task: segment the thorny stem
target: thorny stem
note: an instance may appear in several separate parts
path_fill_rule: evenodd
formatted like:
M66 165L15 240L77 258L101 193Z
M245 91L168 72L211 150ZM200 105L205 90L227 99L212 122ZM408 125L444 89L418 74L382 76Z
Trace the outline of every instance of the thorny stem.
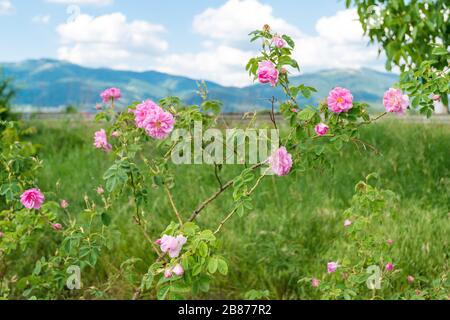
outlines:
M271 107L270 118L273 124L275 129L278 129L277 126L276 122L274 108L275 108L274 106L275 102L275 98L273 95L272 97L269 101L271 102Z
M165 189L172 207L175 214L181 226L183 225L183 221L177 208L174 202L172 193L168 187L165 187Z
M357 143L361 144L364 148L368 147L376 153L377 155L380 154L380 151L374 146L362 140L356 138L352 138L352 142L353 140L356 144Z
M215 234L219 233L222 228L226 222L232 218L237 211L238 209L237 205L227 216L219 225L218 227L214 233ZM269 170L268 168L258 179L255 184L246 194L247 197L251 195L257 188L261 182L266 176L266 175Z
M200 204L197 208L192 214L190 218L187 220L190 222L194 221L201 212L212 202L216 199L225 191L234 184L234 178L226 183L217 191L210 197ZM250 168L251 170L255 170L261 167L264 163L260 163L255 165Z

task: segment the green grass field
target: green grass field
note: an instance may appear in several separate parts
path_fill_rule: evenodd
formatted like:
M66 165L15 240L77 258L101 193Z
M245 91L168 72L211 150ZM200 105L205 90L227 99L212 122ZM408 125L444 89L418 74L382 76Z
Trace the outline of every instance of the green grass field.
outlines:
M218 276L206 298L243 298L243 293L253 289L270 291L270 297L276 299L312 299L316 297L310 286L298 282L301 278L322 275L326 270L326 263L348 253L335 248L336 241L342 241L343 223L342 213L348 206L354 191L354 185L372 171L380 174L379 186L395 191L401 198L400 208L393 218L395 222L381 226L387 238L394 239L393 255L397 267L405 275L412 274L424 285L449 273L450 199L450 126L446 124L413 124L389 120L363 129L363 139L377 147L382 154L359 150L350 145L333 155L333 168L318 168L312 171L283 178L269 178L263 181L260 191L255 195L255 209L243 218L236 217L224 227L224 232L220 234L224 255L230 262L229 277ZM95 127L86 123L72 122L32 121L38 132L29 139L39 145L39 156L45 163L40 173L39 184L42 190L57 190L54 199L67 199L70 203L70 213L75 216L84 210L84 196L99 200L94 189L103 184L102 175L112 162L110 157L92 147L92 137ZM132 219L132 200L123 198L122 205L110 209L114 220L108 231L115 235L112 250L103 252L98 268L87 276L86 282L93 286L108 282L107 298L131 298L135 288L125 277L113 277L121 263L131 258L143 259L134 265L141 274L145 273L154 256ZM197 205L217 189L213 168L206 166L179 166L177 170L177 187L174 191L176 204L186 218ZM172 213L167 211L168 201L163 191L152 189L149 196L148 218L156 230L162 230L172 218ZM229 191L200 215L199 225L214 228L228 212L231 205L231 191ZM231 179L239 172L239 168L226 167L223 176ZM409 285L405 282L387 290L400 293ZM372 295L367 289L367 298Z

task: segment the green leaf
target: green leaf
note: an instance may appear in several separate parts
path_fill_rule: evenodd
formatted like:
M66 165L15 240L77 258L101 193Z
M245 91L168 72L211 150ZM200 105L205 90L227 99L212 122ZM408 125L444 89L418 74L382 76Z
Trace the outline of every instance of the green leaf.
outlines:
M111 223L112 219L110 215L108 213L104 212L101 215L101 220L102 222L105 226L109 226Z
M283 35L282 38L283 39L287 42L290 47L294 49L295 47L295 43L292 39L292 38L286 35Z
M313 119L316 114L316 112L314 109L310 108L307 108L298 113L297 118L300 120L305 121L309 121Z
M213 257L209 259L208 268L209 273L213 274L217 271L218 267L218 259L214 257Z
M432 52L433 55L439 55L437 56L444 55L450 55L450 54L445 47L440 46L435 48L434 48Z
M208 247L206 243L202 241L199 244L198 249L198 253L199 251L200 256L205 257L208 255Z
M157 295L157 299L160 300L164 300L166 297L170 289L170 286L168 285L166 286L164 286L158 290Z
M217 258L218 267L218 271L223 275L227 275L228 273L228 266L227 262L223 259L221 258Z

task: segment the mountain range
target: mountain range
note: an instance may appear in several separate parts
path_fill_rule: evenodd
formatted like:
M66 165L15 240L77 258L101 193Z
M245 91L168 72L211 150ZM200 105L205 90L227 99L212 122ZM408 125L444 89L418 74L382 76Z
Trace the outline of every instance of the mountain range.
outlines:
M35 111L41 110L50 111L64 110L69 105L76 106L79 110L92 111L100 100L99 93L105 89L112 86L119 87L122 91L123 101L129 102L147 99L158 100L167 96L177 96L190 105L201 102L197 90L197 80L153 71L139 72L89 68L62 61L47 59L40 59L13 63L1 63L0 67L4 76L13 78L17 93L14 103L16 109ZM309 99L300 100L300 104L314 104L325 98L330 90L337 85L351 90L356 100L369 103L376 107L381 106L383 93L398 80L398 75L385 73L363 68L352 70L339 69L325 70L305 74L291 78L292 84L302 84L314 87L319 91ZM243 88L222 86L214 82L206 81L209 92L209 98L219 100L224 103L223 112L239 112L270 108L267 100L274 96L279 99L283 99L283 94L280 89L274 89L267 85L257 84Z

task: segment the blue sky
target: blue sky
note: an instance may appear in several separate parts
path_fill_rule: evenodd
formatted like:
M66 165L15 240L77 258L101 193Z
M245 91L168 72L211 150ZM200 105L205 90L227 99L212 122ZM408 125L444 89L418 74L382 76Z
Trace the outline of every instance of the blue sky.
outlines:
M117 69L153 70L211 80L227 85L245 85L249 81L242 69L246 59L255 53L256 47L247 43L247 32L268 23L278 32L291 34L298 44L296 55L305 71L336 67L349 68L369 67L379 69L383 67L383 59L377 59L376 47L367 45L367 39L363 38L354 10L346 10L343 1L331 0L151 0L0 0L0 37L2 41L0 61L7 62L46 57L65 60L91 67L109 67Z

